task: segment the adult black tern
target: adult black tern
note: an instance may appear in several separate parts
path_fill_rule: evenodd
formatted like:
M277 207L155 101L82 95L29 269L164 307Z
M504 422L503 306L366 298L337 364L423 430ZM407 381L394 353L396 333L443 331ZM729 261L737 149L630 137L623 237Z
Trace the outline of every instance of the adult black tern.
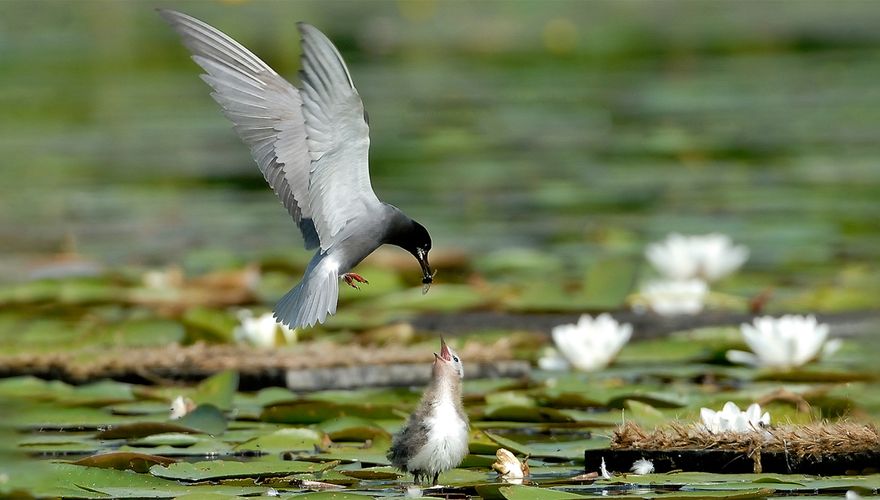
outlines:
M206 73L201 78L214 90L211 94L250 151L265 178L300 229L307 249L319 249L308 265L301 282L284 296L275 307L274 315L282 323L294 328L312 326L336 311L339 279L355 288L368 281L350 270L383 244L395 245L409 251L420 263L425 294L434 278L427 258L432 244L428 231L397 208L378 199L371 186L368 163L369 129L363 104L340 53L325 35L313 26L301 22L297 24L301 37L300 88L295 87L247 49L217 29L191 16L172 10L159 10L160 15L176 30L194 60Z

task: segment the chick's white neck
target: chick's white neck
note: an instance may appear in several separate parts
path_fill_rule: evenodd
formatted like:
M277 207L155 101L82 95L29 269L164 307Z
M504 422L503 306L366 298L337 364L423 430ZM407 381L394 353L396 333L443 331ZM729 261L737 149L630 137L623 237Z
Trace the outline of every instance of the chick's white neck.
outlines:
M420 451L410 459L408 466L409 470L422 470L431 475L451 469L457 466L468 452L468 422L459 409L460 403L460 392L457 386L461 380L439 380L431 400L426 402L430 405L430 412L425 422L428 434L426 443Z

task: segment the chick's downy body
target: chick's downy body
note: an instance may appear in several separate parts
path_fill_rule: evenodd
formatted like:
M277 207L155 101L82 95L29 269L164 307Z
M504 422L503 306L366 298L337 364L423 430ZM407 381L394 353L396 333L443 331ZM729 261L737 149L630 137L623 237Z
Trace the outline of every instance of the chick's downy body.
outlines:
M415 411L411 414L402 430L395 436L388 456L394 466L413 475L416 483L430 479L435 486L441 473L457 466L467 453L469 424L461 403L461 385L463 370L459 357L441 339L441 353L435 356L432 372L432 379Z

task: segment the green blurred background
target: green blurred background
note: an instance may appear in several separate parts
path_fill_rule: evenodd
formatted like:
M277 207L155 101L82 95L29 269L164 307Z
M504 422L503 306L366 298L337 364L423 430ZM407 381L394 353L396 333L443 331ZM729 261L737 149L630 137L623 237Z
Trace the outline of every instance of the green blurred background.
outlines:
M344 55L371 118L373 184L380 198L399 206L430 228L437 247L492 252L522 246L574 265L609 252L639 259L644 244L669 232L726 232L753 249L748 268L793 282L828 283L850 274L877 277L880 252L880 85L880 3L844 1L762 2L627 2L255 1L4 1L0 4L0 281L27 279L60 250L74 248L83 257L108 266L235 261L301 249L300 237L199 79L199 69L153 9L167 6L198 16L234 37L291 79L298 68L297 20L309 21L324 30Z

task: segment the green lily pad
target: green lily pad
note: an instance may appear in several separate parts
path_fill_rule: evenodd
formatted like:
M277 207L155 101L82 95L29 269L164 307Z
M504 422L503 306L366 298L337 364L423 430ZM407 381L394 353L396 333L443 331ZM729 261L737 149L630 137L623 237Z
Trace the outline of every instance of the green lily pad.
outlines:
M347 470L341 471L344 475L363 480L394 480L403 476L403 474L392 467L386 466L380 467L370 467L353 470Z
M390 465L390 461L387 458L388 447L385 443L367 447L359 446L332 446L323 450L316 454L299 454L294 457L300 460L338 460L344 463L349 463L358 462L368 466L381 466Z
M649 405L656 408L681 408L686 406L686 402L681 400L681 398L672 395L656 394L643 394L636 393L632 394L626 394L610 399L606 405L610 408L624 408L628 401L635 401Z
M137 439L128 439L128 445L135 446L151 447L162 446L169 446L181 448L191 446L211 439L207 439L203 436L197 434L170 432L164 433L154 434Z
M533 406L505 406L491 409L484 414L482 418L484 420L513 421L511 422L575 422L574 418L567 414L558 410L551 408L545 408Z
M202 307L198 307L187 310L182 319L183 324L187 327L187 336L189 341L204 340L211 342L231 342L234 329L238 324L238 319L231 313L211 309Z
M396 418L395 406L384 404L363 403L359 404L340 404L324 401L312 401L304 400L290 403L284 403L270 406L264 409L260 416L261 420L267 422L294 424L311 424L323 422L334 418L346 416L353 416L371 419L383 419Z
M503 486L499 488L499 492L508 500L555 500L580 499L585 496L572 493L545 488L517 485Z
M615 256L602 258L590 263L587 270L582 291L583 300L586 308L604 310L616 309L623 305L632 288L639 265L639 263L631 258L623 258Z
M307 428L284 428L267 434L263 434L239 444L234 448L237 450L247 450L258 451L266 453L278 453L287 451L306 450L312 450L314 447L322 442L323 433Z
M285 476L300 473L320 472L331 469L336 466L339 462L329 462L321 464L310 462L288 461L260 461L246 462L219 460L192 463L180 462L165 466L156 465L150 468L150 473L157 477L191 482L237 478L258 478L278 476Z
M212 376L206 379L200 383L191 397L194 402L199 405L206 404L213 405L222 410L228 410L232 408L233 400L239 384L239 376L236 372L227 370Z
M521 455L531 455L532 450L529 446L488 431L484 431L485 436L502 447Z
M388 294L373 300L359 302L359 306L374 309L392 311L449 312L460 311L474 308L489 303L490 297L470 286L439 283L432 286L429 297L422 294L421 288L414 288Z
M250 495L262 493L265 488L243 487L233 487L218 485L204 487L183 486L178 483L146 474L138 474L131 471L92 467L86 467L65 463L40 463L33 463L9 473L7 482L3 487L25 491L37 497L94 498L168 498L200 490L235 495Z
M297 499L310 500L362 500L365 498L372 498L372 495L364 495L347 492L314 492L295 496Z
M322 430L327 433L331 440L338 442L363 442L370 440L376 443L390 443L391 439L391 435L388 431L377 425L370 420L358 417L345 416L320 423L318 427Z

